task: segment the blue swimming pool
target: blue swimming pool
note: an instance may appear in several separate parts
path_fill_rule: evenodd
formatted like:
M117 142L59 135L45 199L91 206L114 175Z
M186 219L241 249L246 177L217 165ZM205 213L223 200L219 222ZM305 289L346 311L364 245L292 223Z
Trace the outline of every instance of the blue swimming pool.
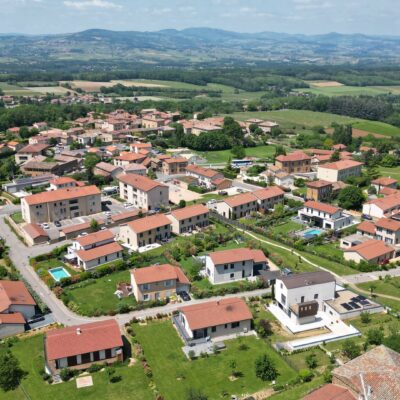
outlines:
M323 231L319 229L312 229L303 233L303 237L308 238L312 238L312 237L320 235Z
M70 277L71 276L69 272L63 267L56 267L58 268L53 268L48 271L53 278L56 282L59 282L61 279Z

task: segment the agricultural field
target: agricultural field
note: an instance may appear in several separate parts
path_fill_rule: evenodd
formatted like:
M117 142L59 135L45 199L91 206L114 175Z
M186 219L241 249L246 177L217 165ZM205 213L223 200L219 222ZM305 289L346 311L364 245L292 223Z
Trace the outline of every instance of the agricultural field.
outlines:
M395 179L400 180L400 168L398 165L397 167L391 168L383 167L379 167L379 171L380 175L385 176L391 177Z
M384 136L396 136L400 135L400 128L394 126L386 123L377 121L372 121L360 120L353 124L353 128L359 129L367 132Z
M295 89L294 91L304 93L311 93L316 95L333 96L358 96L365 95L372 96L392 93L396 94L400 93L400 87L396 86L395 87L369 86L362 87L354 86L337 85L329 86L319 86L311 85L310 88Z

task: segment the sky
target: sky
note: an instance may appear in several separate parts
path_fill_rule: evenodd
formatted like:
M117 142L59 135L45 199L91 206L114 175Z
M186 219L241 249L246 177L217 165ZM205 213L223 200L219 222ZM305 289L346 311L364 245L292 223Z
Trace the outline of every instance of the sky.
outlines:
M1 18L0 33L19 33L34 34L75 32L93 28L116 30L154 31L167 28L182 29L190 27L208 27L243 32L256 32L267 31L309 34L319 34L331 32L394 35L400 35L400 13L399 0L195 0L20 0L0 0L0 14Z

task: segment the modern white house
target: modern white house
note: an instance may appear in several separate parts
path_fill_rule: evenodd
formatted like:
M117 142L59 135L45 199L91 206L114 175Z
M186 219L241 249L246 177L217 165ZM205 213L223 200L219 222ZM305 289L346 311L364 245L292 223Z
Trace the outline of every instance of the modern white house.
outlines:
M323 301L335 299L335 290L336 284L334 276L328 272L321 271L307 273L295 274L281 277L276 279L275 288L275 299L279 307L294 321L298 324L306 324L315 321L316 316L319 311L323 310Z
M398 193L384 197L371 200L363 204L362 211L364 215L367 215L373 218L378 218L389 217L394 214L400 212L400 194Z
M240 248L213 252L207 255L205 264L206 268L206 275L212 284L219 284L246 279L253 277L261 270L266 270L268 261L262 250L245 248Z
M353 218L351 215L344 213L342 209L328 204L315 201L306 201L302 209L298 211L298 217L303 221L314 226L319 227L324 229L339 230L344 228L352 224Z

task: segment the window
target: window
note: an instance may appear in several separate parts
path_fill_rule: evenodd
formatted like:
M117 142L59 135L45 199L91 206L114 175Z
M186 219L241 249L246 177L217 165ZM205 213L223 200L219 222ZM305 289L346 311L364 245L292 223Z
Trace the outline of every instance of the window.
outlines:
M226 330L228 328L228 324L225 324L224 327Z
M227 270L228 269L228 265L226 263L224 266L224 270Z
M301 302L302 304L305 300L304 296L301 296Z
M211 332L216 332L216 326L212 326L214 327L211 327Z
M283 294L281 294L281 303L285 305L286 303L286 296Z
M240 326L240 322L235 322L231 323L231 328L236 328Z
M171 286L172 282L171 280L166 280L165 283L166 288L167 287Z
M231 273L230 276L231 279L235 278L234 277L234 273Z
M150 286L149 284L143 284L142 286L142 290L149 290Z
M231 270L232 269L234 268L234 264L232 262L230 265Z
M316 294L314 294L314 299L318 299L318 293Z
M245 261L242 261L242 266L245 266Z
M148 301L150 298L149 294L145 294L143 297L143 299L144 301Z

